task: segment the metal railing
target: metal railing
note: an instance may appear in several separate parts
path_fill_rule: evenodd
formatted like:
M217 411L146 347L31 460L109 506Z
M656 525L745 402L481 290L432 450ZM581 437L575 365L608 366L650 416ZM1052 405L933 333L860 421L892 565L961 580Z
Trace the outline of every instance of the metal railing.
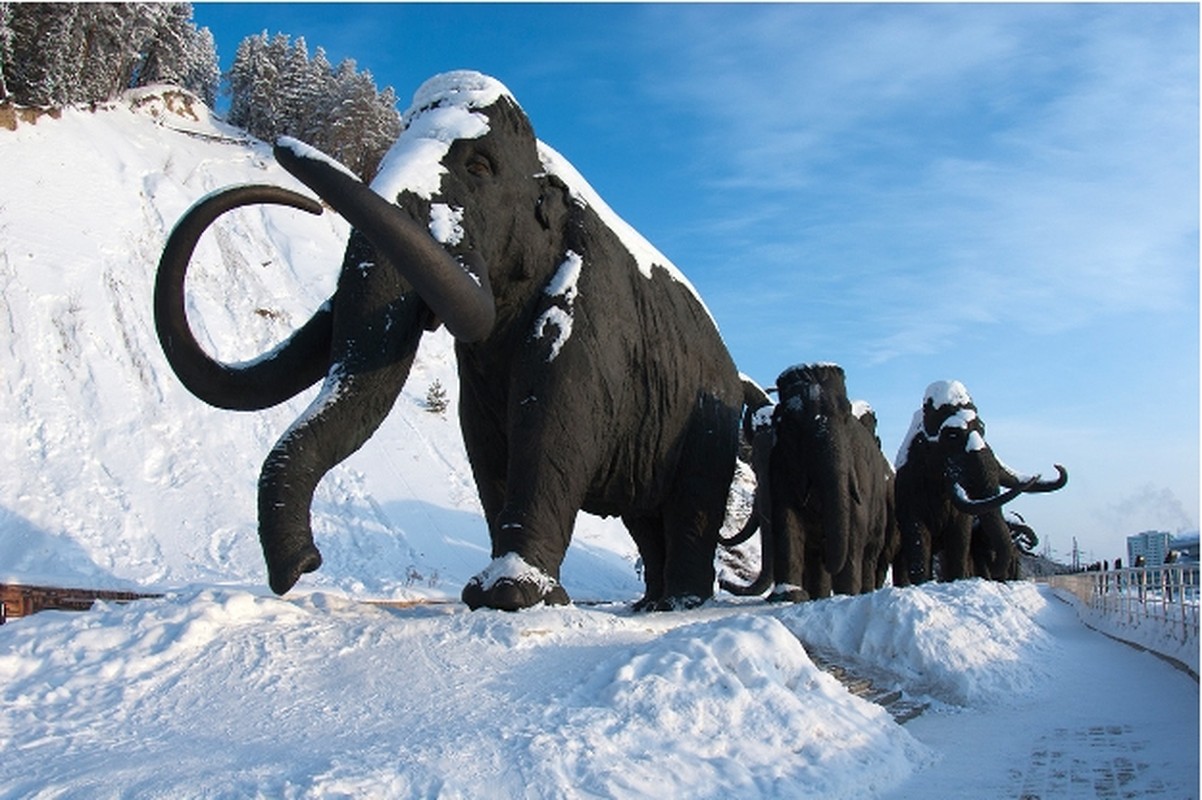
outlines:
M1183 642L1198 642L1200 589L1198 564L1190 563L1104 571L1090 571L1065 575L1048 576L1045 580L1050 586L1070 592L1091 609L1134 625L1145 619L1157 622Z

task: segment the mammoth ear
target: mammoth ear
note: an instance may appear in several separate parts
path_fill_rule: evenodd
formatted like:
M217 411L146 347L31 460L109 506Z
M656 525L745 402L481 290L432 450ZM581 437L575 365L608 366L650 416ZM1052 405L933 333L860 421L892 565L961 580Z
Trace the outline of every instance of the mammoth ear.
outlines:
M535 214L540 225L546 230L558 230L563 227L569 212L570 197L568 188L561 179L554 175L547 174L540 177L541 190L536 203Z

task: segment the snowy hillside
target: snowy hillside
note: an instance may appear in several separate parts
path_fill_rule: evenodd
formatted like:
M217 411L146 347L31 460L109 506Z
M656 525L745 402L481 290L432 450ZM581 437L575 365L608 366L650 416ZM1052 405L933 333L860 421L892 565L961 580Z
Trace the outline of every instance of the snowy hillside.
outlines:
M446 334L427 336L397 408L366 448L323 480L314 503L314 530L326 562L284 599L269 594L256 533L255 490L261 459L314 393L267 412L242 414L211 409L185 392L165 363L153 331L150 303L154 269L168 229L191 203L213 189L247 181L296 187L266 149L169 93L150 91L93 112L72 111L0 134L0 581L162 590L165 597L77 613L47 611L0 626L0 800L11 798L724 798L1198 797L1198 683L1162 661L1091 631L1046 588L972 580L782 606L721 596L690 612L634 615L627 602L641 593L632 544L616 522L582 516L562 574L575 600L611 601L504 613L442 602L389 608L346 597L456 599L462 584L488 561L487 536L453 412L458 383ZM332 291L347 228L337 217L254 207L229 216L204 239L189 280L191 323L208 349L228 361L256 356L301 323ZM826 658L925 713L903 725L818 667ZM452 401L446 416L425 411L426 390L438 380Z
M247 414L212 409L187 393L165 363L153 329L150 301L156 264L168 231L188 206L214 189L249 181L302 188L270 158L270 149L211 117L203 106L171 92L145 90L93 113L76 110L0 133L4 177L0 185L0 292L5 365L0 384L0 580L69 582L85 586L173 587L195 583L266 586L257 536L255 494L262 458L317 390L267 412ZM314 531L326 564L297 587L394 598L414 596L456 597L465 581L488 562L488 540L455 418L457 386L449 336L442 332L426 337L404 393L388 421L362 451L325 478L313 503ZM258 207L229 214L203 241L189 276L190 318L200 340L216 355L230 362L257 356L302 323L333 289L347 232L345 222L329 212L318 219L296 211ZM633 547L615 523L587 518L564 568L565 580L579 598L629 599L640 594ZM436 380L446 389L452 406L442 415L425 410L426 393Z

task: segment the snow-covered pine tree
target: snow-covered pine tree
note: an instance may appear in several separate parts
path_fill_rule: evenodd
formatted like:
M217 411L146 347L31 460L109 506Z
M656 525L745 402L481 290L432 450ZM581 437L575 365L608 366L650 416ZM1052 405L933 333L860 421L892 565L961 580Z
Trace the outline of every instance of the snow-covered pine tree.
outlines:
M15 3L10 6L12 41L11 57L5 64L7 88L17 102L29 105L65 105L75 93L73 77L79 73L71 62L76 57L77 49L73 44L73 32L78 6L74 4Z
M197 28L191 21L192 9L191 4L139 4L152 8L141 21L145 24L146 45L141 50L141 56L128 81L132 87L157 83L171 83L190 89L211 105L215 98L220 76L215 45L211 31Z
M211 33L203 37L191 21L192 6L185 3L8 3L0 27L0 91L23 105L58 105L109 100L125 89L158 81L172 81L211 99L216 90L216 52Z
M5 78L6 66L12 59L12 47L13 33L10 25L11 13L11 4L6 2L0 2L0 101L6 100L9 94Z
M241 41L227 79L231 101L228 121L245 128L252 135L270 142L282 134L297 137L330 154L365 179L370 179L401 129L395 95L390 88L378 93L370 72L359 73L354 59L346 59L332 70L324 51L319 47L311 60L303 36L290 45L288 35L278 34L269 40L265 32Z

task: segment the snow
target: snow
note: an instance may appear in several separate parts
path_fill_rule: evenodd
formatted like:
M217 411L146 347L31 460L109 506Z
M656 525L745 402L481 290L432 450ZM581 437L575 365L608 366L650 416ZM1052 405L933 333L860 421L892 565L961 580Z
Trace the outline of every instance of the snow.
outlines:
M277 145L290 151L299 158L320 162L333 168L359 183L359 177L349 168L340 162L314 147L292 137L282 136L277 139Z
M386 154L371 185L373 190L391 202L405 189L428 200L439 192L442 176L446 171L441 162L454 140L480 138L489 131L488 118L474 110L489 106L502 96L513 96L499 81L474 72L458 71L435 76L422 85L415 94L410 108L402 117L403 130L395 143Z
M204 114L185 118L150 99L135 113L124 103L0 132L0 353L0 581L159 591L164 597L77 613L46 611L0 628L0 797L625 798L1198 797L1198 683L1163 660L1091 630L1045 586L964 581L783 606L720 597L687 613L634 614L628 604L642 593L634 547L618 522L582 515L560 577L577 604L512 613L467 610L456 601L462 585L490 561L487 533L454 417L426 412L424 394L436 379L459 402L451 340L443 331L426 336L394 412L367 445L320 483L313 506L314 530L326 562L283 599L269 593L255 530L255 488L260 465L276 438L321 394L320 386L275 409L248 415L211 409L182 390L159 350L149 309L154 270L166 233L192 201L221 186L260 182L301 188L270 159L270 149ZM334 286L347 228L336 216L259 206L232 212L202 239L188 282L190 321L206 348L226 360L252 358L277 343L325 301ZM902 726L881 706L851 694L818 664L819 654L930 707Z
M440 243L452 246L458 244L463 240L464 232L461 224L465 210L461 207L455 207L442 203L431 203L429 229L432 236Z
M972 404L972 400L965 386L960 381L952 380L944 380L931 383L924 392L924 402L930 400L935 408L939 408L943 406L967 406Z
M553 361L570 337L573 323L572 310L578 291L578 282L583 263L582 257L569 249L564 260L544 290L544 294L549 297L562 299L566 307L550 306L535 320L533 338L542 338L546 333L547 326L553 327L556 332L547 361Z
M499 580L509 580L519 583L525 582L535 584L543 595L548 593L556 586L556 581L541 570L525 561L521 556L515 553L509 553L492 560L486 568L473 578L483 591L489 591Z

